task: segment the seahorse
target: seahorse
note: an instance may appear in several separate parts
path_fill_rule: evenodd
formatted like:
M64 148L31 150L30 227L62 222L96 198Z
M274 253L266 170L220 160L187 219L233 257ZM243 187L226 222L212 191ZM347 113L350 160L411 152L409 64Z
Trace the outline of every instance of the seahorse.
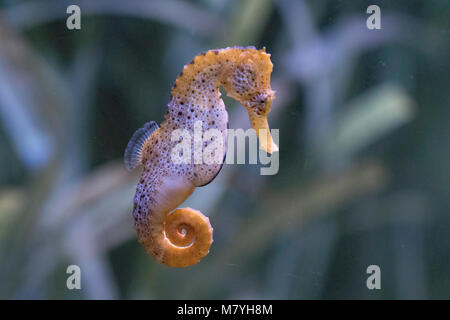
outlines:
M208 218L199 211L191 208L176 208L191 195L195 188L208 184L215 178L221 169L223 163L175 163L171 159L171 151L179 141L174 141L171 137L174 130L182 128L193 134L195 122L201 121L203 130L218 129L222 134L226 146L226 131L228 127L228 115L219 88L223 87L229 96L238 101L247 109L251 125L256 131L261 149L269 153L279 151L270 134L267 118L275 93L270 86L270 81L273 65L265 48L258 50L254 47L230 47L222 49L210 50L197 56L185 66L173 85L166 115L160 126L153 121L148 122L132 136L125 150L124 161L127 169L131 170L139 166L143 168L136 190L133 209L134 225L140 242L148 253L158 261L170 267L186 267L196 264L208 253L213 240L213 230ZM222 160L226 152L224 147Z

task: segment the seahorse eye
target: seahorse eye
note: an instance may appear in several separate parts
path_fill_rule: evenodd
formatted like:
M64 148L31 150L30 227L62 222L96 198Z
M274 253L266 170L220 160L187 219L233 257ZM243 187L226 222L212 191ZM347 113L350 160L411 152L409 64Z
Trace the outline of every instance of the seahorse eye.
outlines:
M261 106L267 103L268 99L268 98L267 94L262 93L258 93L253 97L253 101L258 105L262 105Z

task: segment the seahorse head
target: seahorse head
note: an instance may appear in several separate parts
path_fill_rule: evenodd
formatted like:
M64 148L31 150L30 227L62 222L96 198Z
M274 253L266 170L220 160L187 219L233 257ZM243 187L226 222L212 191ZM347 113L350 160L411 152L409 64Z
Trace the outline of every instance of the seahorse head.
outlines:
M273 69L273 65L270 59L270 54L266 53L264 49L260 50L245 48L247 49L238 49L230 51L230 60L234 62L229 64L228 68L224 73L223 85L227 92L227 95L239 101L248 111L250 121L258 136L261 149L271 153L278 150L277 146L273 141L270 132L267 120L267 114L269 113L275 93L270 86L270 77Z

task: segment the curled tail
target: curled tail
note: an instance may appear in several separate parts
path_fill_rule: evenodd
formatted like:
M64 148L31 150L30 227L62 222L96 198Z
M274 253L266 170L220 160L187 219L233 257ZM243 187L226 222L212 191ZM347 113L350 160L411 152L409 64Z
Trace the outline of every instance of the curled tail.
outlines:
M195 187L186 176L184 170L168 164L169 154L163 152L166 144L161 141L163 135L155 122L151 121L146 124L133 135L128 144L124 155L124 159L127 169L131 170L139 166L143 166L143 171L136 191L133 214L135 221L135 227L140 242L149 254L159 261L171 267L185 267L196 264L207 254L212 243L212 228L208 218L199 211L189 208L177 208L193 191Z
M147 252L152 253L155 246L161 246L161 255L156 258L166 265L172 267L187 267L198 263L202 258L208 254L211 245L213 241L212 234L213 230L207 217L202 214L201 212L191 208L180 208L166 216L163 225L163 239L159 239L155 242L151 241L144 243Z
M148 181L138 188L135 198L135 207L133 213L135 220L135 227L140 242L149 254L162 263L170 267L187 267L198 263L208 253L213 240L213 230L208 218L199 211L191 208L176 208L194 191L194 186L183 177L174 176Z
M196 264L205 256L209 253L209 249L213 241L213 230L208 218L199 211L191 208L179 208L170 213L164 213L158 214L153 210L156 208L151 208L147 219L135 219L135 225L140 243L144 246L148 254L152 255L155 259L170 267L187 267Z

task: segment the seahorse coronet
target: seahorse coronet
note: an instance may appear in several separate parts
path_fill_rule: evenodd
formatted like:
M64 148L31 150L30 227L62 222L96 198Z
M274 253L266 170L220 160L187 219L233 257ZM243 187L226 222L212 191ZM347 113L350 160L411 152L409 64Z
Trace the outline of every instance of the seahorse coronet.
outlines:
M196 123L201 120L201 130L216 129L222 134L223 143L225 147L228 127L228 115L218 87L223 87L229 96L237 100L247 109L252 127L256 130L260 143L260 148L270 153L278 150L270 134L267 118L275 92L270 87L270 77L273 67L270 57L265 48L258 50L254 47L229 47L227 48L210 50L196 56L189 64L185 66L173 85L167 113L159 128L153 121L148 123L134 134L125 153L125 164L129 170L139 166L143 169L136 189L133 212L135 228L137 232L139 241L151 256L170 267L186 267L196 264L208 254L213 240L213 229L208 218L199 211L191 208L177 208L196 188L210 183L220 171L223 163L196 162L192 153L188 163L173 163L171 156L180 141L171 140L174 131L181 128L192 134ZM223 149L218 158L225 159L226 148ZM267 133L258 133L263 128Z

